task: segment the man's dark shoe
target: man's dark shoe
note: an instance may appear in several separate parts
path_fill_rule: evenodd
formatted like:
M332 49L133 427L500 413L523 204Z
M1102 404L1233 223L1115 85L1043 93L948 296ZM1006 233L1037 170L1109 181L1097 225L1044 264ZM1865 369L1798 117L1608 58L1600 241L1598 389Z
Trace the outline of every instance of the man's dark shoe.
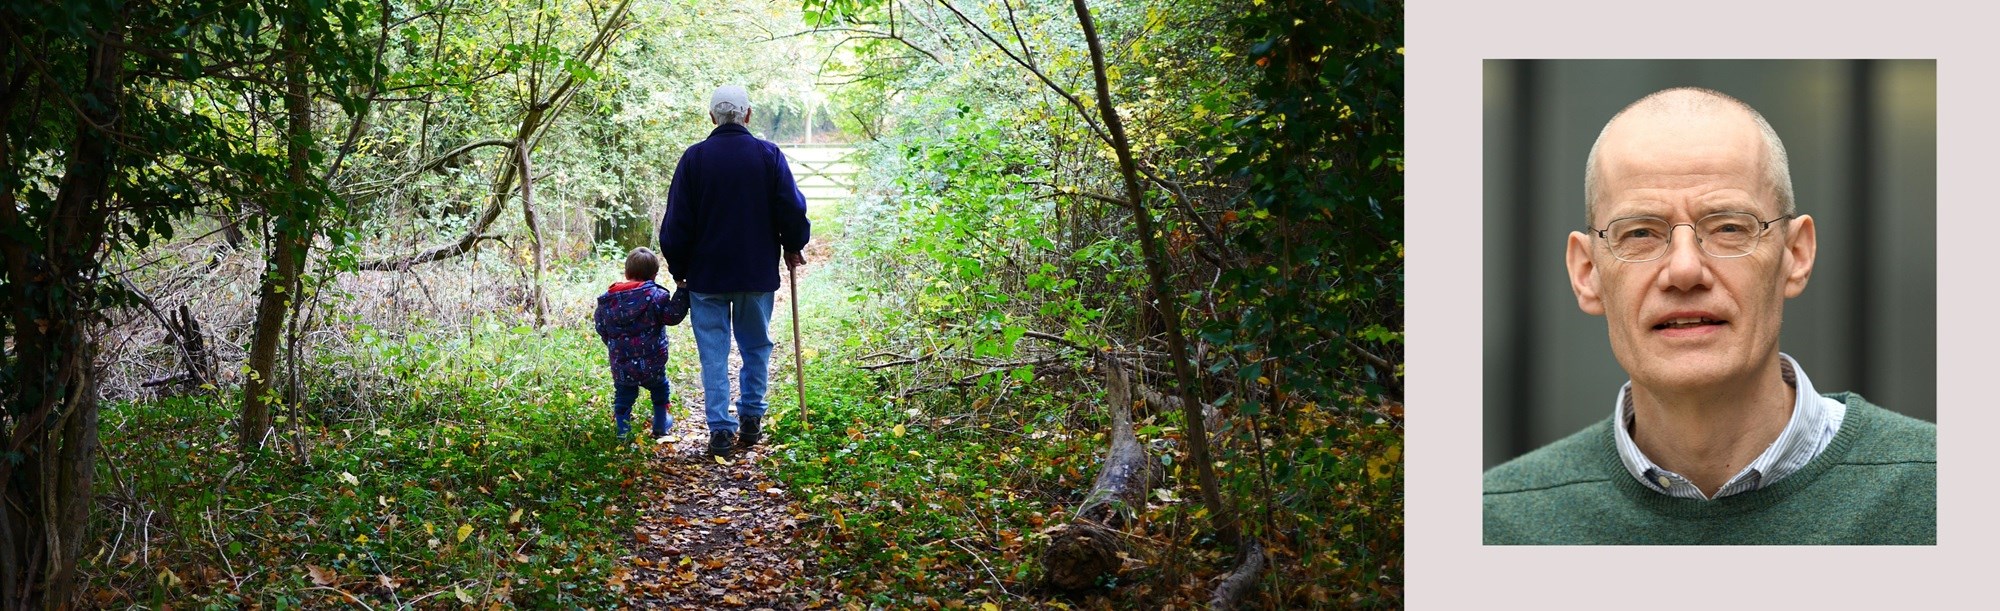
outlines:
M761 440L761 416L745 416L740 419L740 427L737 442L739 450L757 445Z
M728 455L732 447L735 435L732 432L724 431L711 432L708 447L708 454L714 457L719 457Z

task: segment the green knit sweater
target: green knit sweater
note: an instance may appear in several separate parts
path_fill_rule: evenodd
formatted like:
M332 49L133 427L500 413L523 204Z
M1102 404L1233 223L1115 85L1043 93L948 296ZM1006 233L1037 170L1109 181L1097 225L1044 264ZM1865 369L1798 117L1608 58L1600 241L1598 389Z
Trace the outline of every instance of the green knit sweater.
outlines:
M1617 453L1610 418L1484 473L1484 543L1489 544L1869 544L1934 545L1936 541L1936 492L1935 425L1879 408L1853 393L1830 393L1825 396L1847 404L1843 425L1827 448L1800 470L1764 488L1712 500L1673 498L1645 487L1626 470Z

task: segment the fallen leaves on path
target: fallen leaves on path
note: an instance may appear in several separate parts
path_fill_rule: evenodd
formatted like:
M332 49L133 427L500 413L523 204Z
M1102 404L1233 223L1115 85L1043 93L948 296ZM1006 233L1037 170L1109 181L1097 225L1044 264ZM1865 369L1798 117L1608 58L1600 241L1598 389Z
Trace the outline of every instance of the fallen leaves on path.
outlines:
M814 567L793 545L802 514L789 493L765 474L760 460L767 449L761 446L721 462L705 454L705 435L696 433L671 438L655 447L652 465L642 482L640 514L628 568L614 573L612 584L625 588L631 607L651 609L817 609L832 605L812 584L801 585Z

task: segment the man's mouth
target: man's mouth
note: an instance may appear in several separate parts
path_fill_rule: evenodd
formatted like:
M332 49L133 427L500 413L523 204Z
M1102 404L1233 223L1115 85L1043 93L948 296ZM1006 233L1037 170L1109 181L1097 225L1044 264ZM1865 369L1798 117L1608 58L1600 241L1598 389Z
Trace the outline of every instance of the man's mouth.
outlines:
M1664 321L1653 326L1653 330L1683 329L1728 324L1723 320L1705 317L1676 317Z

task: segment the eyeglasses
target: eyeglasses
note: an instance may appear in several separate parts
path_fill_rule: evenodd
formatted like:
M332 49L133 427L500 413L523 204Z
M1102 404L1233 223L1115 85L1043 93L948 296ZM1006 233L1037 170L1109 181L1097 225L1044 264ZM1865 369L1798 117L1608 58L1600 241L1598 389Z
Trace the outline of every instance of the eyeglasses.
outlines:
M1614 220L1604 229L1589 227L1589 231L1606 241L1613 255L1621 261L1635 263L1652 261L1665 255L1671 247L1673 229L1684 225L1692 228L1701 252L1716 258L1735 258L1751 254L1772 223L1797 217L1791 214L1764 221L1747 212L1720 212L1703 217L1693 223L1672 224L1664 219L1648 216L1627 217Z

